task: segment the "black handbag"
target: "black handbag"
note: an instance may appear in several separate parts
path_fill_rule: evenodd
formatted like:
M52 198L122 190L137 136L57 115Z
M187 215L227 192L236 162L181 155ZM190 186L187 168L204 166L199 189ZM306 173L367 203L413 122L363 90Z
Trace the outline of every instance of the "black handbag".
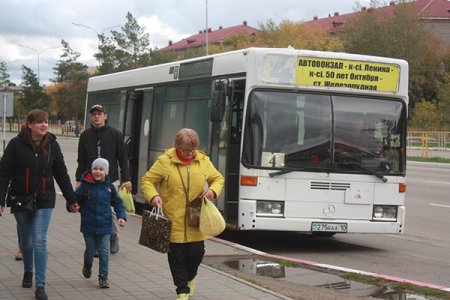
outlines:
M18 196L12 196L14 195L8 196L7 200L9 204L11 207L13 213L17 211L17 210L21 211L25 210L31 212L35 212L36 210L36 194L32 194L34 195Z

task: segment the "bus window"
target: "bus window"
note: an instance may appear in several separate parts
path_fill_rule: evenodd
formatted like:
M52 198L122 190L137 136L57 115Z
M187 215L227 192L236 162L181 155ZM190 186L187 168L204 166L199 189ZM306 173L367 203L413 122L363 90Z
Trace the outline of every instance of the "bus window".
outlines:
M210 143L209 134L209 119L203 116L209 116L210 107L211 81L207 82L183 83L178 83L175 85L156 87L154 94L154 104L152 120L152 132L151 149L160 153L165 149L172 147L173 143L173 137L178 130L184 127L192 128L198 132L201 143L200 149L206 152L209 148Z
M399 101L394 101L386 99L379 99L356 97L333 96L333 101L335 126L334 145L334 160L338 163L344 163L340 166L351 167L346 162L356 162L361 166L375 171L391 173L392 172L404 172L401 161L403 160L402 147L402 133L404 129L402 126L404 114L404 105Z
M199 149L207 153L208 145L208 137L209 127L208 120L204 118L200 118L199 116L205 116L209 115L210 108L208 100L197 100L195 101L188 101L186 105L186 120L185 127L191 128L195 129L199 136L200 142Z
M125 108L126 94L117 90L116 92L110 92L96 93L89 95L87 107L89 108L96 104L101 104L104 108L107 114L107 121L109 125L121 131L123 127L124 114L123 113ZM90 122L89 118L89 114L85 114L87 118L85 126L89 126Z
M247 114L247 131L245 135L243 161L249 165L263 167L302 167L321 162L328 162L330 157L331 123L331 101L329 96L324 95L302 94L286 92L262 91L255 91L250 97Z

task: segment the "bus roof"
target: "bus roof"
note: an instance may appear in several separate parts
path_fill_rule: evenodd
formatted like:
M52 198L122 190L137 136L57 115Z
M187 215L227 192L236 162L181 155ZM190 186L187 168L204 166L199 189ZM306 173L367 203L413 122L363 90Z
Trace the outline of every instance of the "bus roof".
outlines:
M158 84L198 78L218 77L241 74L243 76L247 75L248 83L252 85L273 85L292 86L315 90L326 90L335 89L345 91L376 92L400 95L407 102L408 88L408 63L404 60L391 58L335 52L300 50L290 48L250 48L168 63L99 76L91 77L88 84L88 92L126 88L143 88Z

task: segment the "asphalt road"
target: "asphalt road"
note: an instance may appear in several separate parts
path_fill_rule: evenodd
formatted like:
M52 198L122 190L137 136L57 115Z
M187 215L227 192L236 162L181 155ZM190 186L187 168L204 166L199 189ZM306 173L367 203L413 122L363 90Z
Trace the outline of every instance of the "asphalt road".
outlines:
M242 232L235 234L228 233L223 237L249 247L269 253L364 271L392 276L422 282L450 287L450 180L450 164L443 164L408 163L407 172L407 180L408 184L406 210L406 227L404 235L352 234L336 235L332 238L320 238L297 234Z

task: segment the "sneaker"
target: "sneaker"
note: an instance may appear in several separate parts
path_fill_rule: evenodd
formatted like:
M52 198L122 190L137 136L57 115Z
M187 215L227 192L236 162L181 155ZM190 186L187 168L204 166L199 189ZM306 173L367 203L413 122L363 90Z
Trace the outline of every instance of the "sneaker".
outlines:
M92 273L92 265L84 264L82 271L83 276L88 279L89 278L91 277Z
M100 277L99 278L99 287L102 288L109 288L109 282L107 277L102 277L104 276Z
M19 250L16 255L15 258L16 261L22 261L23 259L23 255L21 251L22 250Z
M189 280L187 286L189 287L190 291L188 295L191 296L193 296L195 291L195 284L194 280L191 280L190 282Z
M179 300L189 300L189 294L183 293L182 294L178 294L176 299Z
M46 300L48 299L47 295L45 291L45 288L42 286L40 286L36 288L35 294L35 298L38 300Z
M117 234L113 235L111 235L110 240L110 250L111 254L115 254L115 253L119 252L119 240Z
M25 288L31 288L32 286L33 276L33 272L24 272L22 283L22 287Z

